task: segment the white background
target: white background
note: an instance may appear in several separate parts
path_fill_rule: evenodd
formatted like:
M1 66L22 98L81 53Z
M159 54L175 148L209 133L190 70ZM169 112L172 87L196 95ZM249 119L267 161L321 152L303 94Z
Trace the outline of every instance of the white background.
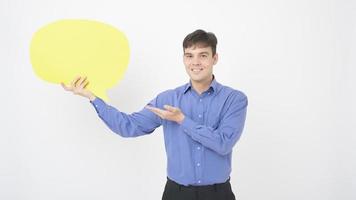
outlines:
M182 39L189 33L199 28L214 32L218 38L218 51L220 59L214 70L217 81L243 91L250 98L246 123L242 137L234 149L233 160L232 187L238 199L249 200L263 199L272 200L351 200L356 199L356 129L355 82L356 48L356 2L349 0L310 0L182 1L90 1L86 0L36 1L0 0L1 115L0 138L0 199L8 200L105 199L160 199L166 179L166 160L161 127L149 136L126 139L112 133L97 116L95 111L87 99L65 92L59 85L49 84L36 77L29 61L29 45L33 33L41 27L56 20L69 18L90 19L109 23L126 33L131 46L131 58L128 70L123 80L109 91L110 104L129 114L140 109L160 92L186 83L188 79L182 61Z

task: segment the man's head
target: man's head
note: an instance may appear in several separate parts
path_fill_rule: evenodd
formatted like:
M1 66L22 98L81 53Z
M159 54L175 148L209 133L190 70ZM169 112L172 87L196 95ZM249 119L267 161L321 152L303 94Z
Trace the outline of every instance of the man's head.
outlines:
M191 81L197 83L206 83L211 81L212 76L213 72L212 71L213 67L217 62L218 58L218 54L216 52L217 39L213 33L202 31L204 30L196 30L186 36L183 42L184 60L185 67L187 72L190 77Z

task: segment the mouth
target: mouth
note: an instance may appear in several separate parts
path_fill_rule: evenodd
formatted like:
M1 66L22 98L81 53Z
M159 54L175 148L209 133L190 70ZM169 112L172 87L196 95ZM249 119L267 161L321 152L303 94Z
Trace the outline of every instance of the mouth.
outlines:
M191 68L191 70L190 68L191 72L196 73L198 73L202 71L204 69L202 68Z

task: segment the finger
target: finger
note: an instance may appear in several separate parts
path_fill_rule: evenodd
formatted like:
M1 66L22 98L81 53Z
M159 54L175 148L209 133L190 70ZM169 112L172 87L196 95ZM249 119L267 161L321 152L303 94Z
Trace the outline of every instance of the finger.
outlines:
M162 114L164 114L162 113L166 111L163 110L155 107L149 106L147 104L146 108L150 109L149 110L158 112Z
M155 107L150 106L146 106L146 108L158 115L162 118L164 118L166 111L160 109Z
M79 81L78 81L77 85L81 87L83 87L83 84L87 79L86 75L84 78L83 78Z
M178 109L175 107L168 105L164 105L164 108L169 111L174 112L176 112Z
M87 86L88 86L89 82L88 80L87 80L83 87L85 90Z
M74 87L75 87L76 82L81 78L80 76L76 76L76 79L75 77L71 83L71 86Z
M153 112L157 112L155 107L149 106L148 105L144 107L146 108Z
M67 86L62 82L60 83L63 88L67 91L70 91L72 89L68 86Z
M75 84L75 87L79 87L84 78L85 77L81 77L75 82L74 86Z
M78 88L83 89L86 84L87 84L88 80L85 80L81 82L78 86Z

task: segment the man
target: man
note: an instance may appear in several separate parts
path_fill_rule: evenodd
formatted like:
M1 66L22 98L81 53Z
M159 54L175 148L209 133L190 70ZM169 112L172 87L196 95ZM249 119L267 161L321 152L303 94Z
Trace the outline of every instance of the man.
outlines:
M244 126L248 101L246 95L242 92L223 85L217 82L213 73L213 66L218 62L218 55L216 51L217 39L213 33L208 33L202 30L197 30L187 35L183 42L183 59L186 71L190 78L190 82L174 89L162 92L140 111L129 114L124 113L109 105L86 89L88 82L85 77L78 77L68 86L62 85L65 89L74 93L88 98L95 108L99 116L112 131L124 137L135 137L152 133L159 126L163 126L164 135L167 158L167 181L162 199L167 200L234 200L235 196L231 189L230 181L232 149L240 137Z

